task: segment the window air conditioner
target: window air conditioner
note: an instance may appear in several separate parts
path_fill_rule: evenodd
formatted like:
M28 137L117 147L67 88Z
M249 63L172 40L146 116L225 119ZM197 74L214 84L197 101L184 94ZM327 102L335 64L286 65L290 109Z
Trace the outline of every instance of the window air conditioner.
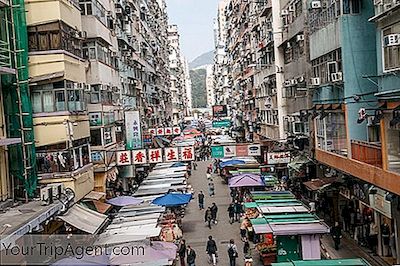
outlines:
M122 127L121 126L117 126L115 130L117 131L115 132L122 132Z
M288 10L284 9L281 11L281 16L285 16L289 15L289 14Z
M313 9L317 9L321 8L321 1L312 1L311 4L311 8Z
M286 80L284 83L285 88L286 87L289 87L291 85L291 81L290 80Z
M395 46L400 45L400 34L392 34L384 36L384 45L387 46Z
M53 197L55 197L59 198L64 191L65 188L63 183L53 183L55 184L51 184L48 186L52 189L52 193Z
M331 81L334 82L342 81L342 72L338 72L336 73L332 73L331 76Z
M109 132L104 132L104 139L110 139L111 137L111 133Z
M300 34L296 36L296 38L297 42L302 41L304 41L304 35L302 34Z
M295 7L292 5L288 7L288 11L291 12L295 12Z
M115 12L118 14L121 14L122 12L122 8L115 8Z
M295 79L291 79L290 82L291 85L296 85L297 84L297 80Z
M318 77L314 78L311 78L311 85L316 86L320 85L320 78Z

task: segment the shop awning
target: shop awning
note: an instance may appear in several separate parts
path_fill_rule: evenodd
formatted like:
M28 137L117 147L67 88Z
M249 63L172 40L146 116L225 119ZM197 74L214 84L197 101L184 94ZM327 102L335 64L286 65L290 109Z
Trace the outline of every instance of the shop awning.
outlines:
M304 182L303 183L306 187L308 190L313 191L322 190L326 188L332 184L334 181L335 183L336 178L328 178L324 179L314 179L310 181Z
M107 215L102 214L84 207L80 205L75 205L69 209L66 214L57 217L78 229L91 234L96 234L101 227L106 223L107 219Z
M321 234L325 234L330 232L330 228L325 224L320 222L317 222L313 223L307 223L299 224L301 223L285 224L270 224L270 226L275 236L276 235L304 235Z
M269 214L288 213L301 213L308 212L309 210L303 206L287 206L289 207L284 206L280 207L274 206L260 206L259 208L262 213L265 214Z
M271 226L268 224L255 224L251 227L253 227L254 231L256 234L260 234L273 233Z
M84 199L88 199L99 200L104 197L105 197L106 193L102 192L92 191L84 197Z

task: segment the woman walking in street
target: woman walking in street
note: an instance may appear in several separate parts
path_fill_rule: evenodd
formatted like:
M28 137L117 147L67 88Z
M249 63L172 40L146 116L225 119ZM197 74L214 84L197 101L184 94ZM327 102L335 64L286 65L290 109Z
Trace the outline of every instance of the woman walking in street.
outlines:
M216 243L212 238L212 236L209 236L208 239L206 247L206 251L209 256L209 262L212 262L213 266L215 266L217 263L216 257L217 251L217 247Z
M230 266L236 266L236 259L238 256L237 246L234 244L234 240L232 238L228 246L228 253L230 264Z
M229 206L227 211L228 211L230 225L231 224L234 222L234 216L235 214L234 209L234 205L231 203Z
M195 266L196 253L195 252L191 247L189 244L187 247L187 260L188 266Z
M178 252L180 260L180 264L181 266L185 266L185 258L187 249L186 248L185 240L183 239L181 239L179 248Z
M211 179L208 185L209 195L211 197L213 197L215 194L215 188L214 184L212 180Z

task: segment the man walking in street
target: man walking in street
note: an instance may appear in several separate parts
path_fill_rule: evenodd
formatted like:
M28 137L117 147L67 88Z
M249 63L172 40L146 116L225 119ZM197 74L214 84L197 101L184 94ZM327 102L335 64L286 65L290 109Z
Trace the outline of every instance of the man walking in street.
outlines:
M196 253L195 252L191 247L189 244L187 247L187 260L188 266L195 266Z
M181 266L185 266L185 258L187 249L186 248L185 240L183 239L181 239L179 248L178 252L180 260L180 264Z
M228 253L230 264L230 266L236 266L236 259L238 256L237 246L234 244L234 240L232 238L228 246Z
M211 210L212 220L214 224L217 224L217 216L218 208L216 204L217 203L212 203Z
M234 206L232 202L229 206L227 211L228 211L230 225L231 224L234 222L234 217L235 213L234 210Z
M335 222L335 226L333 228L332 226L331 232L335 247L335 250L339 250L340 241L342 237L342 231L341 227L340 227L338 222Z
M212 262L213 266L215 266L217 262L216 259L217 247L216 243L212 238L212 236L209 236L208 239L206 247L206 251L209 256L209 262Z
M240 203L236 200L235 199L234 207L235 221L240 222L240 215L242 211L242 207Z
M198 199L199 209L202 210L204 209L204 197L205 197L202 191L200 191L198 195Z
M211 229L212 214L211 209L209 206L208 208L205 212L205 221L208 225L209 229Z

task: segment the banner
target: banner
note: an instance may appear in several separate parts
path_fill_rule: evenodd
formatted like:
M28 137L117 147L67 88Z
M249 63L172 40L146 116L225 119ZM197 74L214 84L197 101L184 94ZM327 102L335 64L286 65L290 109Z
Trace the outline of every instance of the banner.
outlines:
M174 127L173 128L173 134L176 135L180 135L181 133L181 128L178 126Z
M178 161L190 161L194 160L195 156L195 150L193 146L188 147L173 147L150 149L142 149L134 150L118 151L116 158L118 166L135 165L145 164L152 163L173 162Z
M168 127L167 129L166 127L164 131L165 135L173 135L173 132L171 127Z
M291 156L290 152L270 152L272 153L267 153L267 160L268 164L286 164L290 162Z
M231 127L231 121L229 120L222 120L220 121L213 121L212 123L212 127L215 128L223 128L221 127L227 128Z
M161 136L163 136L165 131L164 128L157 128L156 133L156 135Z
M151 163L161 163L163 160L162 153L162 149L160 148L156 149L149 149L148 152L148 162Z
M129 150L138 149L142 148L142 138L141 133L140 116L139 111L126 111L125 114L126 137L126 149Z
M225 105L215 105L213 106L212 107L213 117L226 117L227 115L227 106Z
M214 158L235 157L257 156L261 156L261 145L259 144L239 144L235 145L225 145L211 146L211 157Z

